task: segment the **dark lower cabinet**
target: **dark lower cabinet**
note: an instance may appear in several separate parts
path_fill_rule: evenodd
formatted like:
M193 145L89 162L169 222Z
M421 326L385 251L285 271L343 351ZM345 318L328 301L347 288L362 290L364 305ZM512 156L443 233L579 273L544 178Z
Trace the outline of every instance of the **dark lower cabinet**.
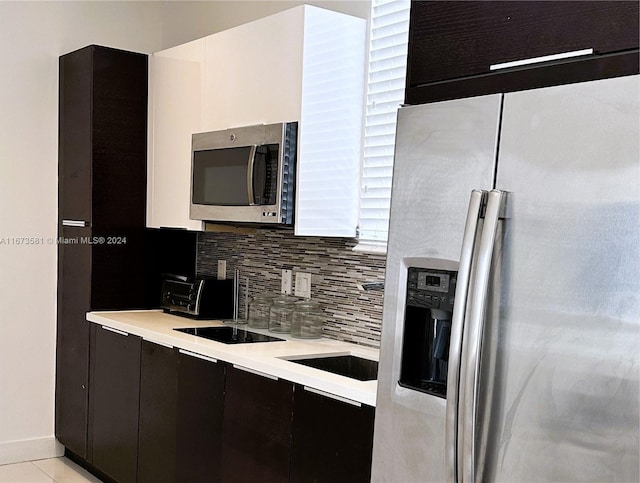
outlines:
M89 411L89 448L88 462L112 478L121 483L135 482L137 472L138 428L140 381L141 338L91 324Z
M178 353L175 349L143 340L142 347L140 385L140 402L138 444L138 459L137 478L139 483L168 483L178 481L176 470L177 384L178 360Z
M289 482L289 470L293 392L292 383L255 374L228 365L227 371L224 413L222 459L222 482Z
M375 408L310 390L298 385L200 355L150 342L129 334L89 323L91 340L88 456L74 455L74 459L107 481L148 483L289 482L364 483L370 480Z
M179 351L178 358L176 433L176 481L187 483L213 483L221 481L220 472L223 463L222 452L222 428L224 404L225 378L225 364Z
M375 408L370 406L353 404L312 392L296 384L294 397L291 453L290 482L297 483L324 482L329 483L366 483L370 482Z
M57 295L57 302L56 367L55 417L55 430L57 439L67 448L82 458L87 458L87 426L88 408L90 324L86 320L86 312L90 306L91 294L91 262L92 246L87 244L70 244L58 243L58 273L59 287ZM65 227L61 234L62 238L77 239L86 228Z
M183 482L204 483L220 481L223 412L224 406L225 364L202 356L149 342L143 340L140 385L140 404L137 477L139 483Z

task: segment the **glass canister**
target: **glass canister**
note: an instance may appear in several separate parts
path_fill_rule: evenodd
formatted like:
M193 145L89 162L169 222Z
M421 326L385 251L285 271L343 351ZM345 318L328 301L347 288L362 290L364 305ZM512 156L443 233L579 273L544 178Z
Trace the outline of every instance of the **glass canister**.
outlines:
M252 299L249 304L248 327L253 328L268 328L269 324L270 308L273 302L279 295L270 293L257 296Z
M296 302L293 315L293 319L291 329L291 336L297 338L305 338L309 339L320 338L322 335L322 329L324 322L324 315L318 303L308 300Z
M294 303L291 297L284 295L273 300L269 313L269 332L289 333L291 331L291 327L294 309Z

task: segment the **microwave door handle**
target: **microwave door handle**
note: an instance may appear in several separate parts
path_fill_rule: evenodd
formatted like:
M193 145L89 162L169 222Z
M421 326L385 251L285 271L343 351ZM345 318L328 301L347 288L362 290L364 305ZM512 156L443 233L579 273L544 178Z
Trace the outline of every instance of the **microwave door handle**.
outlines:
M252 145L251 147L247 172L247 188L249 204L251 205L255 205L254 186L254 172L255 158L257 149L257 145Z

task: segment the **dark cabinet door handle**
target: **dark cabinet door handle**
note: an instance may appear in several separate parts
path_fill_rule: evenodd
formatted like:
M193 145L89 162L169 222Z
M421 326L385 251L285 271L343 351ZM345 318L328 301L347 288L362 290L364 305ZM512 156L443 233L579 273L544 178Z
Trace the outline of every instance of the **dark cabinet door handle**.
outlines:
M130 335L128 333L123 331L106 326L102 326L101 325L102 329L121 335L126 336Z
M306 391L326 397L340 401L354 406L361 407L362 405L360 402L347 398L340 396L327 392L306 386L303 386L303 389Z
M594 53L594 48L589 48L580 50L560 53L537 57L513 61L495 64L490 65L489 69L492 71L533 64L576 57L581 56L590 55Z
M158 341L146 338L143 338L144 341L157 345L171 349L175 348L174 347L173 345L167 343L159 342Z
M192 357L204 360L209 362L216 363L218 362L218 360L201 354L196 353L181 349L178 351L182 354Z
M260 371L252 369L242 366L234 364L233 367L236 369L246 372L277 381L279 378L270 374L264 373Z
M63 226L76 227L85 227L89 226L89 222L88 221L80 220L62 219L62 224Z

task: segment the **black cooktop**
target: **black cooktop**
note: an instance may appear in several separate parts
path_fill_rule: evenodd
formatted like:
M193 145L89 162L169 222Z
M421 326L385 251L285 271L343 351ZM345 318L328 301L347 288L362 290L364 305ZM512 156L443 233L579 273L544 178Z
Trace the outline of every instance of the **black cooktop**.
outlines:
M228 326L218 326L215 327L180 328L174 330L223 343L228 344L254 343L261 342L270 342L283 341L283 339L248 331L247 330Z

